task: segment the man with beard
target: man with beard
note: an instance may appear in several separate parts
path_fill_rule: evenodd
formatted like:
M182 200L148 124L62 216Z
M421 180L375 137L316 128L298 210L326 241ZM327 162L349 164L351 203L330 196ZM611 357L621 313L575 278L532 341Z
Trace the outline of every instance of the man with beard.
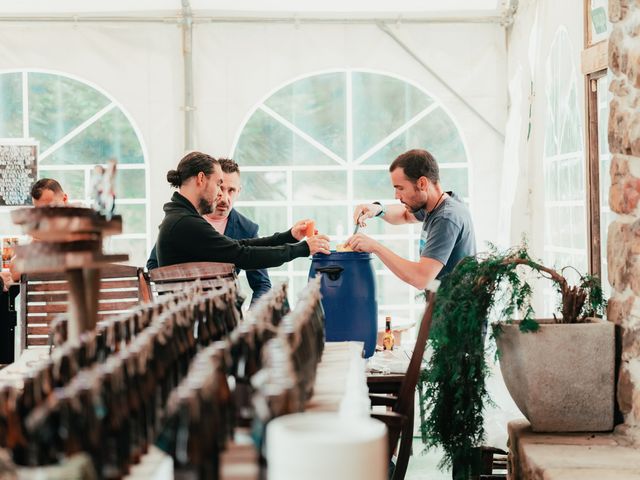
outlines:
M222 172L221 196L212 213L204 215L204 219L218 232L232 239L239 240L258 237L258 225L240 213L233 207L236 199L242 189L240 174L240 170L237 163L230 159L218 159ZM247 280L253 292L251 305L261 296L270 290L271 283L266 269L246 270ZM151 270L159 267L155 245L147 262L147 269Z
M403 204L384 207L379 203L358 205L354 212L354 220L363 227L367 218L380 217L391 224L422 223L420 243L420 259L415 262L402 258L380 243L361 233L356 234L348 239L345 245L355 251L375 253L380 259L398 278L421 290L425 289L432 280L439 279L451 271L462 258L476 253L474 229L470 213L466 205L452 192L445 192L440 184L438 164L428 151L416 149L406 152L395 159L389 168L391 180L395 191L395 197Z
M160 225L157 243L157 253L159 267L188 262L215 262L234 263L236 267L248 270L279 266L295 258L321 253L329 254L329 238L324 235L310 236L303 241L308 220L300 220L287 232L275 234L269 237L234 240L216 231L202 216L212 213L221 196L220 188L223 182L223 174L219 162L210 156L200 152L191 152L182 158L176 170L170 170L167 174L167 181L178 190L164 206L165 217Z

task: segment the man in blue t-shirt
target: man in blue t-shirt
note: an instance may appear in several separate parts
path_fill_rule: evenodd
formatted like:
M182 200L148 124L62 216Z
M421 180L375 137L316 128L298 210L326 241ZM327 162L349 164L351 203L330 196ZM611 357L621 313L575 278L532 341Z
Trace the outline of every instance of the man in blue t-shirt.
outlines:
M365 227L367 218L380 217L391 224L422 223L420 243L420 260L415 262L402 258L380 243L361 233L356 234L348 239L345 246L357 251L375 253L386 266L400 279L421 290L426 288L432 280L440 278L450 272L462 258L476 253L474 229L470 213L466 205L452 192L444 191L440 183L438 163L427 150L414 149L406 152L395 159L389 168L391 180L395 191L395 196L403 205L384 206L377 202L357 206L354 212L354 221Z

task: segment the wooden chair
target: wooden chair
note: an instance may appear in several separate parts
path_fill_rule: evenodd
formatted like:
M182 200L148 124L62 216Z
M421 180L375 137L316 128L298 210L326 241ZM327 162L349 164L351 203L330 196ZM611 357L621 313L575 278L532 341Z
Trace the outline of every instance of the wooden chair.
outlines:
M56 316L67 312L69 287L64 273L49 273L21 275L20 292L21 349L33 346L43 346L48 344L49 325ZM99 319L125 311L142 302L151 302L151 290L142 269L134 266L115 264L110 264L100 269L100 285L98 315Z
M155 296L175 291L184 287L185 282L191 282L199 279L204 289L220 287L229 281L235 282L237 278L234 264L225 263L207 262L189 262L162 267L151 270L149 274L153 292Z
M415 392L420 374L421 366L431 326L435 297L435 292L427 292L427 305L423 315L414 349L405 375L395 375L384 381L385 376L377 376L375 380L369 377L370 397L373 406L383 406L390 407L391 411L383 412L372 412L371 416L382 421L387 425L388 431L389 461L390 462L399 440L397 462L392 476L392 480L399 480L404 478L409 460L413 438Z
M506 480L508 467L507 466L507 452L498 448L485 446L480 447L481 465L481 470L479 474L476 478L479 480Z

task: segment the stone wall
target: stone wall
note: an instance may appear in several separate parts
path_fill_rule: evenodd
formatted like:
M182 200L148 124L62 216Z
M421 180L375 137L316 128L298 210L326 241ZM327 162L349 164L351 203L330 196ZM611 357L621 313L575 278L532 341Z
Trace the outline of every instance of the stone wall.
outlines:
M613 290L608 309L609 319L622 327L622 358L620 374L618 381L618 402L625 419L625 426L635 433L640 432L640 210L639 206L640 196L640 0L609 0L609 15L613 28L609 42L609 67L612 78L610 89L613 95L610 106L608 138L612 155L611 173L610 208L620 216L609 226L607 243L608 273Z

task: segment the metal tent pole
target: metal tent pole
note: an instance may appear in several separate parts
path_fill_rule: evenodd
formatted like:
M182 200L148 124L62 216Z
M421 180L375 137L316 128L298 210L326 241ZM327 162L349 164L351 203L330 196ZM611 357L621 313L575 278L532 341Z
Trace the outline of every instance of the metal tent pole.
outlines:
M193 50L193 16L189 0L182 0L182 17L181 21L182 27L183 68L184 78L184 151L194 150L195 141L194 128L194 113L195 109L194 102L193 75L193 60L192 56Z

